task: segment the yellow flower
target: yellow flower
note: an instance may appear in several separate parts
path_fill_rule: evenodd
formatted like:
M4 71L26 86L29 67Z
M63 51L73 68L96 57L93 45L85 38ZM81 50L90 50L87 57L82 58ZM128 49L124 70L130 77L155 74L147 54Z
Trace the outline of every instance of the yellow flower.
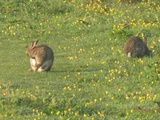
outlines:
M109 94L108 90L107 92L106 90L106 94Z
M75 113L75 116L79 116L79 112L77 110Z
M129 98L127 94L126 96L126 100L130 99Z
M97 99L94 99L95 104L97 101Z
M60 111L57 111L56 114L59 115L60 113Z
M84 117L87 117L87 114L84 114Z
M64 87L63 90L66 90L66 87Z

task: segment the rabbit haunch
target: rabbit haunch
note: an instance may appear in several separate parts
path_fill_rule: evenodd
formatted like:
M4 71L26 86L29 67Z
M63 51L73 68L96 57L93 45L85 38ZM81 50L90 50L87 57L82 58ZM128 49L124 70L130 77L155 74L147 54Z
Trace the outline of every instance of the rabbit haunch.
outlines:
M147 46L147 38L144 39L144 43L141 38L137 37L133 37L129 39L126 43L124 47L124 52L127 57L142 57L146 55L149 55L149 50Z
M54 53L53 53L52 49L45 45L36 46L36 44L39 42L37 41L33 41L35 42L31 42L33 43L28 47L26 52L27 54L30 58L30 62L32 70L35 71L41 72L44 71L49 71L51 68L53 64L54 57Z

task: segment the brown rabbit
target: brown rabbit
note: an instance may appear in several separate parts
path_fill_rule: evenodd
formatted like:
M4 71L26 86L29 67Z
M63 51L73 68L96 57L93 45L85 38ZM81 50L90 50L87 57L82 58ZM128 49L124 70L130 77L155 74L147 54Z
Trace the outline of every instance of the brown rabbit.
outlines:
M36 45L38 42L38 40L37 40L33 42L32 43L30 46L28 46L26 53L30 58L30 62L32 70L35 71L41 72L45 71L49 71L51 69L54 59L54 54L52 50L52 49L45 45L36 46Z
M149 55L149 50L147 46L147 39L145 36L144 43L141 38L137 37L131 37L126 43L124 47L124 52L127 57L142 57L146 55Z

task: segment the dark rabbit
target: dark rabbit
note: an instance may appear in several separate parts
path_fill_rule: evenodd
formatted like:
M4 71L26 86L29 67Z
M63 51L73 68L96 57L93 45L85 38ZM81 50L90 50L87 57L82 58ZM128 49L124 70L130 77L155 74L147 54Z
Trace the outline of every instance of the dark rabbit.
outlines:
M149 50L147 46L147 38L145 37L143 42L142 39L138 37L131 37L126 43L124 47L124 52L127 57L142 57L146 55L149 55Z
M28 46L26 53L30 58L30 62L32 70L35 71L41 72L45 71L49 71L51 68L53 64L54 58L54 54L52 50L52 49L45 45L36 46L36 45L38 42L38 40L37 40L33 42L32 43L30 46Z

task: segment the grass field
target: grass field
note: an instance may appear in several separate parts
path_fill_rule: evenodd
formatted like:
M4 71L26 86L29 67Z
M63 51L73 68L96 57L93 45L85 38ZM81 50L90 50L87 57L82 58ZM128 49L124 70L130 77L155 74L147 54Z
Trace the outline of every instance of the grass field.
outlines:
M69 0L9 0L1 0L0 3L0 79L0 119L6 120L10 119L15 120L100 120L155 120L160 119L160 31L160 4L158 0ZM55 54L55 59L54 64L50 72L27 72L30 67L28 56L25 54L26 48L31 42L38 39L40 44L45 44L51 47ZM127 58L123 52L123 48L126 41L132 36L137 35L142 38L147 35L148 41L148 47L152 52L151 56L142 58Z

